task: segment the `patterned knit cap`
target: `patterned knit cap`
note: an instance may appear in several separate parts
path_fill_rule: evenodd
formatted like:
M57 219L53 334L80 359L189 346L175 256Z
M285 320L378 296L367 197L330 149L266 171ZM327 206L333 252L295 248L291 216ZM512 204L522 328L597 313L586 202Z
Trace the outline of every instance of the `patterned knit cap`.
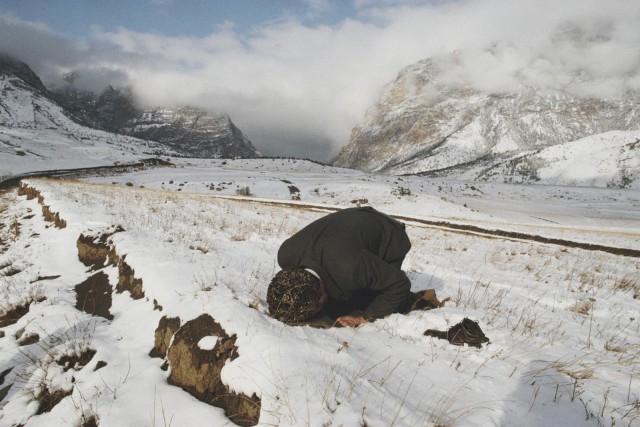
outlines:
M319 280L309 272L303 269L288 269L280 270L273 278L269 286L267 294L267 301L270 313L272 317L285 323L293 323L307 320L314 315L318 307L320 296L320 291Z

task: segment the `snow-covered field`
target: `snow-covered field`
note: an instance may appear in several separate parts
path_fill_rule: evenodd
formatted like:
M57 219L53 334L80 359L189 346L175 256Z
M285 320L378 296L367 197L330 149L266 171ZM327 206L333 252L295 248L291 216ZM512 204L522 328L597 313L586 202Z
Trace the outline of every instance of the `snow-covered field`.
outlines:
M0 425L125 425L232 425L222 410L202 402L168 382L162 359L149 357L161 317L179 317L182 324L207 313L230 335L235 335L238 357L227 362L220 377L232 391L261 398L260 425L369 426L478 425L525 426L640 425L640 262L638 258L521 240L495 238L408 222L413 247L403 266L416 289L435 288L440 298L452 298L442 309L391 316L357 328L288 327L266 315L266 288L277 267L275 255L282 240L332 208L369 204L386 213L523 232L629 249L640 249L640 191L634 190L523 186L456 182L366 174L295 160L177 161L177 168L161 168L80 181L26 180L42 196L44 205L67 223L61 229L44 220L39 201L8 191L1 198L0 312L31 302L29 310L16 323L0 328L0 397ZM97 235L123 227L108 240L141 281L144 297L134 300L128 292L113 292L109 319L77 311L76 286L97 273L79 261L76 243L81 234ZM426 329L445 329L466 317L477 320L491 342L481 348L460 347L423 335ZM122 273L110 264L102 269L114 288ZM58 391L61 398L49 411L39 403ZM200 349L215 351L213 337L199 341ZM89 354L81 363L62 357Z

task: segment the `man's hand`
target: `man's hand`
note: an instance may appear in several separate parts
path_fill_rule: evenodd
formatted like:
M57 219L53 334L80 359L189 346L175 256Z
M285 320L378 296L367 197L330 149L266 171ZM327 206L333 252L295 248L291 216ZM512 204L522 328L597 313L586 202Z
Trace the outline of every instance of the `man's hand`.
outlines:
M338 318L337 318L336 322L345 327L356 327L367 322L367 321L364 317L358 316L342 316Z

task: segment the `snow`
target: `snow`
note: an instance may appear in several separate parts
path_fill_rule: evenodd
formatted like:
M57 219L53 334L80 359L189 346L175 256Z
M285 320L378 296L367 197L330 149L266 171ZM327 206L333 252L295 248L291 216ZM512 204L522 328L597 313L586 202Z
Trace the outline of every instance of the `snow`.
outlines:
M227 362L221 373L223 382L234 391L261 397L260 425L336 425L403 426L426 425L638 425L640 322L637 294L640 286L640 259L519 239L498 238L410 222L407 227L413 246L403 266L416 290L433 287L440 298L452 298L442 309L389 316L358 328L319 329L287 326L267 316L265 297L269 280L278 269L275 254L281 242L297 230L334 209L366 203L390 214L529 233L640 250L640 192L636 190L472 183L368 174L296 160L172 160L177 167L141 170L120 176L87 178L81 181L26 180L44 196L45 204L68 222L62 230L43 220L39 203L9 191L0 198L0 244L6 245L0 258L0 311L25 300L37 301L16 324L2 327L0 373L12 367L0 388L13 384L0 404L0 425L76 425L93 414L102 426L139 425L232 425L221 410L206 404L168 383L161 359L148 357L161 316L180 317L183 323L207 312L231 335L235 334L239 357ZM142 280L145 297L134 301L127 292L113 294L112 321L75 310L75 286L95 273L79 262L76 241L81 233L97 235L117 225L125 229L111 237L114 247ZM477 320L491 342L481 348L460 347L423 335L426 329L445 329L466 317ZM35 398L43 386L72 392L49 412L38 415ZM85 367L65 371L56 362L61 356L89 349L97 351ZM37 332L41 342L20 347L15 337ZM217 337L207 336L197 344L203 350L212 349ZM117 267L104 267L112 286L118 281ZM237 196L236 191L248 186L252 196ZM297 187L300 200L293 200L289 186ZM99 360L107 365L95 371Z
M202 350L206 350L210 351L214 349L216 344L218 343L218 337L214 336L206 336L201 339L198 343L198 347Z
M551 165L539 169L539 177L545 183L562 183L569 185L577 183L595 186L605 186L616 178L621 172L631 178L635 178L640 172L640 156L632 154L640 148L634 148L640 137L640 132L616 132L612 131L568 143L562 146L548 147L539 154L540 159L548 161L556 159Z

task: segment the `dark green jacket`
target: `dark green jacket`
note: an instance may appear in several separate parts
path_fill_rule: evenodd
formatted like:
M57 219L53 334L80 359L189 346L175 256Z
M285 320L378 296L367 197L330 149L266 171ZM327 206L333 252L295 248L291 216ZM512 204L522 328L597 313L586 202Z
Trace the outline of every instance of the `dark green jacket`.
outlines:
M405 273L401 269L401 265L411 246L404 224L370 207L363 208L349 208L328 215L313 222L285 241L281 246L278 253L278 262L281 268L309 268L317 272L324 284L331 302L345 302L365 291L372 293L373 297L364 311L364 317L378 318L400 310L406 301L410 291L411 284Z

